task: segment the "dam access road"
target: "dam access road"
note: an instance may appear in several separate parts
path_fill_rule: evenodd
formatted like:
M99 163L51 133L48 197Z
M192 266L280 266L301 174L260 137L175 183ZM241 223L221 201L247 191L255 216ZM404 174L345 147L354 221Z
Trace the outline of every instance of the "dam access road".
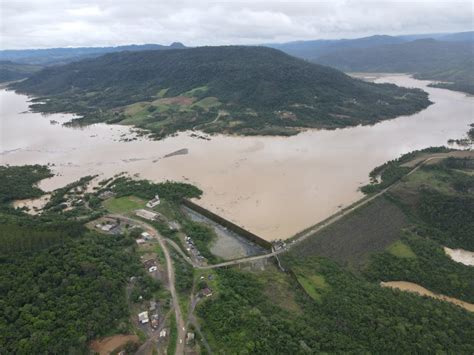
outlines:
M177 323L177 331L178 337L176 347L176 354L184 354L184 346L186 330L186 324L183 319L175 286L175 272L173 263L166 244L170 245L174 249L182 256L184 260L194 268L199 269L212 269L232 266L245 263L271 258L288 251L295 245L323 230L359 208L369 203L375 199L385 194L400 182L398 181L373 195L366 197L361 200L312 227L293 237L291 241L286 246L276 250L272 247L272 251L266 254L247 257L210 265L201 265L192 260L182 249L177 243L172 240L165 238L152 226L144 221L119 214L111 214L109 217L121 220L130 223L138 224L146 230L153 238L157 240L164 252L169 282L169 288L171 295ZM424 165L447 158L451 156L467 156L474 155L474 152L460 151L445 153L436 153L425 156L423 160L418 159L412 166L410 161L403 166L414 167L404 176L408 176L414 173Z

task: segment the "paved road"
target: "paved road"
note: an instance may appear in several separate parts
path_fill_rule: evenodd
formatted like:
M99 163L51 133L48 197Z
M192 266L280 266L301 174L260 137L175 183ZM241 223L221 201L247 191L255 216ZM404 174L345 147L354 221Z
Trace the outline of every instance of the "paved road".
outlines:
M167 247L162 237L155 228L144 222L120 215L111 215L112 218L118 218L132 224L138 224L144 228L151 235L156 239L157 239L164 253L166 261L169 284L169 288L172 298L173 307L175 311L176 322L178 335L175 354L181 355L184 354L185 336L185 323L183 319L180 307L179 300L175 287L175 272L173 263Z
M272 257L287 251L293 246L336 222L348 214L363 206L384 194L392 188L401 182L397 182L377 193L356 203L348 209L341 211L319 224L308 230L291 242L287 248L278 250L267 254L242 258L212 265L201 265L197 264L172 240L166 238L166 242L170 245L190 264L195 268L202 269L210 269L224 267L255 261ZM175 276L174 267L167 247L165 241L155 228L140 220L130 218L120 215L109 215L113 218L118 218L141 226L157 239L164 253L167 265L169 283L169 287L172 297L177 324L178 336L176 350L176 354L184 354L185 330L185 323L183 320L178 298L175 288ZM428 162L434 159L440 159L439 155L427 158L405 175L408 176L412 174ZM196 326L197 322L192 316L191 311L191 322Z

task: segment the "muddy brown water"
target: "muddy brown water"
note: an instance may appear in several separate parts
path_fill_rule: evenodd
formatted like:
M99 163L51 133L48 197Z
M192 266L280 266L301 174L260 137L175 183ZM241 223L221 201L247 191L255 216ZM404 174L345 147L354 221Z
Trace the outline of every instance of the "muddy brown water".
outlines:
M474 304L463 301L456 298L450 297L440 294L435 293L415 283L403 281L391 281L389 282L381 282L381 287L386 287L395 288L404 291L416 293L423 296L426 296L452 303L466 309L471 312L474 312Z
M368 173L376 166L412 150L445 144L449 138L462 138L473 120L474 98L458 92L428 87L429 82L412 79L406 75L383 75L377 77L376 82L388 82L403 86L422 88L428 92L434 104L421 112L411 116L403 116L371 126L357 127L334 130L309 130L292 137L241 137L217 135L208 140L192 137L189 131L157 142L143 138L130 142L122 142L121 138L134 136L129 127L114 125L98 124L79 129L66 127L49 121L67 122L73 115L65 114L44 115L28 112L28 97L0 89L0 164L54 164L53 170L57 175L40 183L40 187L49 191L90 174L99 174L102 179L123 171L156 181L170 179L194 183L204 191L200 204L266 239L287 238L325 218L362 197L357 188L368 182ZM187 149L189 154L162 157L182 149Z

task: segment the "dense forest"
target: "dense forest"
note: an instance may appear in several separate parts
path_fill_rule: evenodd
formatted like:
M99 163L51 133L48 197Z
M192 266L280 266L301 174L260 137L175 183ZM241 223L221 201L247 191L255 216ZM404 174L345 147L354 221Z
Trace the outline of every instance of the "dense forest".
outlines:
M76 238L64 238L62 243L43 250L30 253L15 254L1 258L0 277L0 292L3 296L0 302L0 347L7 353L29 354L50 353L66 353L79 350L85 353L88 341L117 330L124 332L128 329L128 309L125 300L124 286L126 278L136 274L142 268L138 257L125 249L135 241L122 238L113 238L89 234Z
M12 201L16 199L22 199L33 198L41 196L44 193L35 185L41 180L52 176L50 169L48 167L39 165L27 165L25 166L0 166L0 181L2 182L0 185L0 204L4 204Z
M474 63L472 57L474 49L474 40L450 42L431 39L421 39L412 42L389 44L365 48L345 48L331 52L316 59L318 63L329 65L344 71L367 72L389 72L414 73L416 78L445 82L433 85L434 86L472 93L474 93Z
M186 48L183 44L176 42L168 46L156 44L132 45L128 45L112 47L87 47L65 48L32 49L10 50L0 50L0 61L9 61L24 65L35 65L46 66L64 64L83 59L97 57L109 53L128 51L157 50L175 49Z
M267 46L279 49L291 55L322 64L331 66L344 71L353 72L389 72L412 73L417 79L440 81L430 86L440 87L474 94L474 64L473 60L474 42L474 31L448 34L430 34L393 36L381 35L352 39L328 40L300 41L277 44L267 44Z
M50 112L65 111L77 112L84 117L78 121L85 123L103 121L136 125L151 130L158 136L196 127L211 132L239 132L245 134L275 134L296 133L296 127L314 127L331 128L374 123L380 120L417 112L430 104L426 94L420 90L403 88L388 84L379 85L354 79L336 70L294 58L277 50L263 47L226 46L222 47L203 47L180 50L128 52L110 54L65 65L47 68L26 80L11 86L18 91L41 96L32 107L37 110Z
M431 148L427 150L409 153L372 171L374 191L400 180L387 199L378 198L375 202L348 216L326 231L313 236L280 257L287 273L282 273L270 264L265 271L255 271L219 270L219 296L215 300L206 302L197 310L203 322L203 329L213 349L252 353L372 352L379 353L445 352L470 353L474 350L473 333L474 316L461 308L448 303L410 293L380 287L380 281L404 280L416 283L433 291L470 302L474 301L473 276L472 267L455 262L444 252L442 242L449 242L452 247L468 246L474 234L470 221L474 219L472 206L465 206L466 200L472 199L472 158L449 158L435 165L423 167L406 179L396 171L402 164L428 153L449 152L444 148ZM354 269L353 253L358 258L370 257ZM325 258L315 256L326 248ZM362 223L374 225L374 228L363 228ZM395 218L395 214L402 214L404 218ZM390 238L384 233L393 233ZM319 243L317 249L310 249Z
M474 304L474 271L472 267L453 262L438 243L429 239L407 233L401 240L404 246L413 252L413 254L409 252L404 255L395 255L389 252L386 252L374 255L369 266L365 272L369 279L377 281L381 280L385 281L402 280L421 284L432 291L457 298Z
M273 293L277 292L277 286L271 283L258 273L243 272L235 270L218 270L220 293L216 300L206 302L197 310L203 321L203 329L214 350L233 353L272 354L289 354L310 352L325 352L329 353L348 352L400 353L450 351L458 353L468 353L474 350L473 315L449 304L387 289L383 289L341 269L337 264L324 259L311 258L298 261L286 259L287 266L294 268L304 268L307 277L316 276L324 280L321 301L315 301L306 294L293 278L286 276L284 280L293 291L298 308L291 312L283 308L282 304L290 301L286 298L277 305L263 290L274 287Z
M90 219L86 213L81 221L69 216L57 207L63 204L65 194L89 181L87 177L54 192L47 208L41 215L31 216L11 207L10 202L19 198L35 198L44 193L34 185L42 179L52 176L47 166L32 165L28 166L0 166L2 185L0 192L0 310L0 352L22 354L63 353L87 353L89 340L119 332L128 332L130 328L129 313L124 291L127 280L132 276L137 277L141 295L146 296L150 292L156 290L159 284L150 284L136 252L134 239L126 236L105 236L88 231L83 224ZM93 218L96 212L89 210L88 214Z
M0 83L18 80L23 79L27 77L40 70L43 67L36 65L22 64L16 63L9 61L0 60Z

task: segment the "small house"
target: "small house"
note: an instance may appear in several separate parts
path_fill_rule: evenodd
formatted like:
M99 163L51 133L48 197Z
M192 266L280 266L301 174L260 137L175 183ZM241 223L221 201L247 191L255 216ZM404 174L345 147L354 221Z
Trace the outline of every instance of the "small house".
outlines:
M193 343L195 338L195 334L192 332L188 332L186 336L186 344L189 345Z
M139 313L138 316L139 321L141 324L145 324L149 322L148 312L146 310L145 312Z
M135 213L137 216L151 221L157 220L159 219L161 215L155 212L143 209L140 209L135 212Z
M138 245L143 244L146 242L144 239L138 238L140 239L136 239L136 242Z
M153 272L157 271L157 266L151 266L148 270L149 272Z
M180 229L180 226L178 222L174 221L170 221L168 224L169 228L173 231L176 231Z
M154 208L156 206L160 204L160 199L158 195L154 195L156 196L151 200L147 202L146 207L150 208Z
M208 297L212 296L212 290L210 288L206 287L207 288L204 288L201 292L203 296Z
M141 236L144 240L148 240L147 241L152 239L151 233L150 235L148 232L143 232L142 234L141 232Z

